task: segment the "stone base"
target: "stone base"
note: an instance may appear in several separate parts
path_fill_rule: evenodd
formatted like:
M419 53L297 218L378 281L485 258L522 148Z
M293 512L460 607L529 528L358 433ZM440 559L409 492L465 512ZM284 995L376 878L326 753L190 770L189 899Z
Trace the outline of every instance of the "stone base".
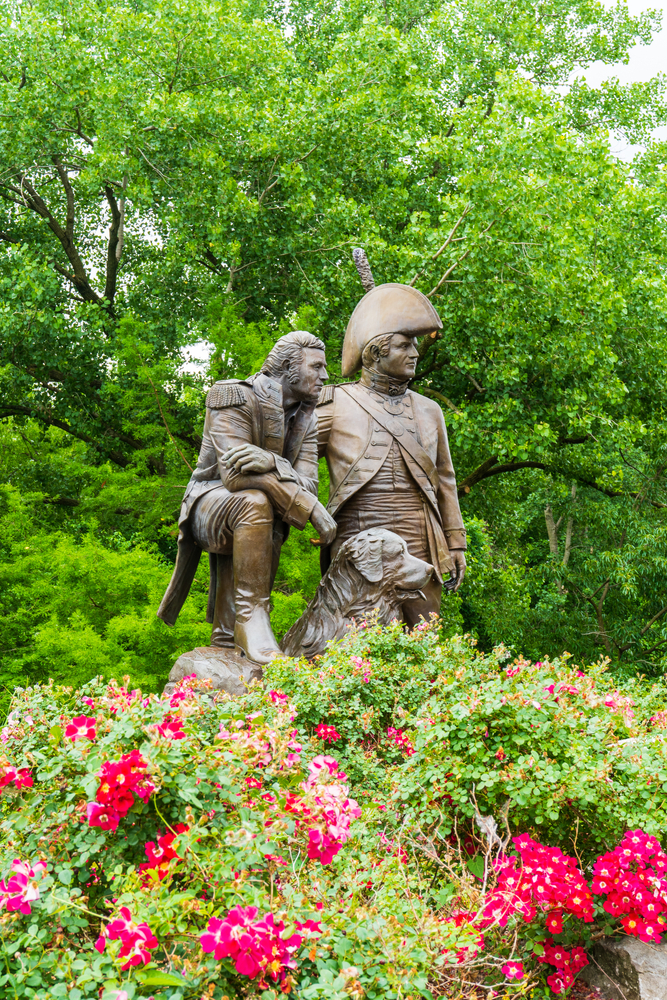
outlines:
M247 686L251 680L262 678L262 666L240 655L232 648L209 647L199 647L181 655L176 661L170 672L168 682L165 687L164 694L169 695L173 692L176 684L185 677L194 674L200 679L211 679L214 690L221 690L236 696L244 694Z
M596 944L589 955L590 964L583 969L579 977L590 985L599 988L602 996L615 1000L667 1000L667 944L647 944L634 937L627 936L619 939L606 938Z

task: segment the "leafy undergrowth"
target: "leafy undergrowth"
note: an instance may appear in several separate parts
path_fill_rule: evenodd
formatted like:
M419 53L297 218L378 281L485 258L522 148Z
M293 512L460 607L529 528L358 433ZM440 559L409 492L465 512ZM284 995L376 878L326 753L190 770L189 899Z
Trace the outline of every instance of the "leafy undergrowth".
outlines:
M651 942L660 939L667 910L666 843L667 733L663 683L614 683L603 663L582 670L563 660L539 663L509 659L503 648L483 656L466 637L443 642L435 622L406 635L399 627L362 627L314 663L277 661L241 700L211 695L203 684L189 679L169 698L98 681L78 690L47 685L16 692L1 738L0 993L9 997L179 998L276 997L282 993L315 1000L470 996L481 985L501 996L551 996L569 991L596 937L627 932Z

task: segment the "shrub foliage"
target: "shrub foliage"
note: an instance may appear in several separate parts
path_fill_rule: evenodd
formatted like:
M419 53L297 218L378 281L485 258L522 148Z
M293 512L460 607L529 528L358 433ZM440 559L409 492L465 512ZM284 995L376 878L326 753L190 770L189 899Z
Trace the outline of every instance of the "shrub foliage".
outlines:
M313 663L278 660L240 700L209 693L203 683L188 679L169 697L97 680L80 689L44 684L16 692L0 741L2 992L17 997L189 998L295 995L306 999L458 996L477 981L512 994L542 981L547 992L563 993L586 962L586 949L597 934L624 931L659 941L667 908L664 790L667 774L663 685L637 680L619 687L610 682L604 662L583 670L561 661L511 660L503 648L481 655L468 637L445 640L435 623L406 634L398 627L362 627Z

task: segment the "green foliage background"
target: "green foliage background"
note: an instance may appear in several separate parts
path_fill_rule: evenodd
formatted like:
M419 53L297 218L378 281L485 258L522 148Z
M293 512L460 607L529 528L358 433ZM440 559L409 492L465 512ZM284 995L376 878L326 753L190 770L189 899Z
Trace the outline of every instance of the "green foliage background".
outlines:
M597 89L587 86L580 71L597 59L612 64L651 39L659 15L630 16L623 2L609 8L592 0L498 3L489 0L298 3L156 0L97 6L40 0L0 5L0 680L7 690L19 681L132 674L147 688L159 688L177 653L206 641L204 565L177 627L169 631L154 615L173 562L180 497L196 460L206 387L215 379L251 373L281 333L304 327L324 338L334 380L347 318L361 293L350 248L364 245L378 280L412 281L430 295L443 320L443 336L423 353L414 387L440 402L446 415L470 543L470 568L462 590L442 605L446 633L471 631L486 650L501 641L533 658L567 649L583 661L609 656L615 670L662 674L667 643L665 372L666 367L666 144L650 140L653 128L667 120L664 78L622 87L613 77ZM318 583L318 559L306 529L288 540L274 596L274 626L281 634L299 614ZM630 165L610 152L610 131L643 148Z

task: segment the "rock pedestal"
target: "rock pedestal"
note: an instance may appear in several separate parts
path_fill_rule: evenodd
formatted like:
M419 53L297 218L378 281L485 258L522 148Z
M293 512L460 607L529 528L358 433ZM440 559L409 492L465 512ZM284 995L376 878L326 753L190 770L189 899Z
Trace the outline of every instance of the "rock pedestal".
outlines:
M170 672L168 681L163 692L167 695L172 693L177 683L187 676L194 674L201 680L207 679L211 681L214 690L222 690L231 695L243 695L250 681L262 677L262 666L238 654L233 648L207 647L199 647L181 655L176 661Z
M596 944L589 954L590 964L580 973L580 977L590 985L599 988L602 996L615 1000L667 1000L667 944L647 944L634 937L627 936L619 939L606 938Z

